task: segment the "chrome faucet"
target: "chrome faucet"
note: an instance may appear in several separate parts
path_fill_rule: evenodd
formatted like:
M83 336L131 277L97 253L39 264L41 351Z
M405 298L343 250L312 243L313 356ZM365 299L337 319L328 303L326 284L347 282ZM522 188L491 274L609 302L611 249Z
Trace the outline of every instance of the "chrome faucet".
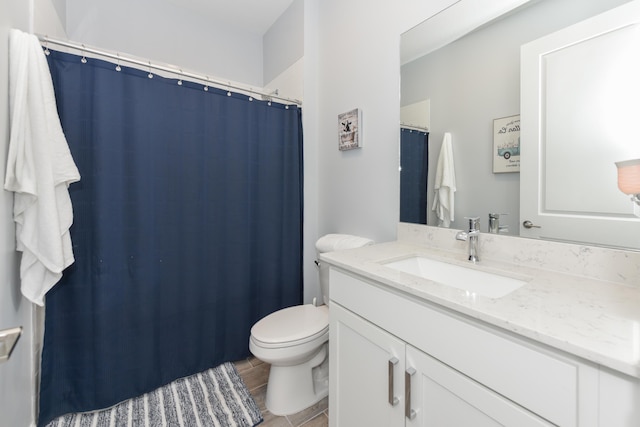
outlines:
M480 233L479 226L479 218L475 217L471 218L466 217L464 218L469 220L469 232L459 231L456 235L456 240L469 241L469 255L468 260L475 263L479 261L478 250L478 237Z
M505 213L500 214L498 213L489 213L489 223L488 232L496 234L500 233L504 233L508 232L508 225L500 225L500 217L509 214Z

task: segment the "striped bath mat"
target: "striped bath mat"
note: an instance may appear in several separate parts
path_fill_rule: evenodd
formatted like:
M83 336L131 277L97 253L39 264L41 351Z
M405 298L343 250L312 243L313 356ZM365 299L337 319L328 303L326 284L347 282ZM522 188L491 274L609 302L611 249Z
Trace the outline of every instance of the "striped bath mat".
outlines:
M68 414L50 422L46 427L207 427L211 426L220 427L253 427L263 420L259 409L232 363L227 362L215 368L187 377L179 379L154 391L120 403L107 409L85 413Z

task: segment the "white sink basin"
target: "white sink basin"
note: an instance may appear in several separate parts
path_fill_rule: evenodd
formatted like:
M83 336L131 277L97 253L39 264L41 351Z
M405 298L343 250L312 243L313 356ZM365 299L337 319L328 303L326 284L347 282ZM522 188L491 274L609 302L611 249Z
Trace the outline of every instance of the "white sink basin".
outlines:
M500 298L514 291L527 283L526 281L452 264L418 256L413 256L399 260L385 263L384 266L403 272L431 280L438 283L491 298Z

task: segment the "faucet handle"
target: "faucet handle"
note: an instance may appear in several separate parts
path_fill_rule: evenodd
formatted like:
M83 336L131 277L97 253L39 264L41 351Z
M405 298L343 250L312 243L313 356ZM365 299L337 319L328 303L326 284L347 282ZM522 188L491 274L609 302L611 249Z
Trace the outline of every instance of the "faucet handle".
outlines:
M493 219L498 219L502 216L509 215L509 213L489 213L489 217Z
M488 231L495 234L508 231L507 226L503 226L499 225L501 216L508 215L508 213L489 213L489 227Z
M469 221L469 231L479 231L479 217L463 217Z

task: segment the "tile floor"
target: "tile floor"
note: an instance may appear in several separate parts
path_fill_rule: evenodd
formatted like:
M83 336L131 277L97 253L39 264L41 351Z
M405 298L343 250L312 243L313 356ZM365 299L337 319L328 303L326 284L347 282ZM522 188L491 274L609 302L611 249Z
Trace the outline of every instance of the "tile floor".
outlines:
M270 365L259 360L254 357L235 362L235 366L262 412L264 422L260 424L260 427L328 427L328 398L325 398L313 406L298 413L286 416L277 416L271 413L266 409L264 401L265 401L266 387Z

